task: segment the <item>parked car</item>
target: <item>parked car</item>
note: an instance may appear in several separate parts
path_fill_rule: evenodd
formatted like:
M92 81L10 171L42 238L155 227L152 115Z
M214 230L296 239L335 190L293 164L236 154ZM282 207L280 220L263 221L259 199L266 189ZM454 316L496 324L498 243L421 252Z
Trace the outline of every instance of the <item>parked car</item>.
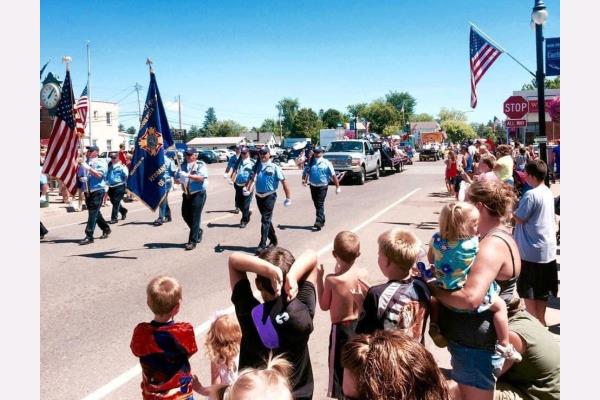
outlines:
M211 150L200 150L198 154L198 159L208 164L215 163L219 162L219 161L216 154Z
M212 150L216 155L219 161L220 162L224 162L228 161L230 156L227 150L223 149L216 149Z

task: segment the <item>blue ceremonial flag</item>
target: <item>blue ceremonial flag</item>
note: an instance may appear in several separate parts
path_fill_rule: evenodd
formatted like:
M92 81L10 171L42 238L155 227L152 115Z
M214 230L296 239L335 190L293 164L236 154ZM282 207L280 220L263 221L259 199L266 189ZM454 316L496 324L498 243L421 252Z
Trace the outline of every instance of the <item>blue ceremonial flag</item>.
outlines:
M150 208L155 211L168 191L164 181L165 161L165 149L173 145L172 137L157 85L154 71L150 71L150 83L144 107L143 115L136 141L127 184L129 190L135 194Z

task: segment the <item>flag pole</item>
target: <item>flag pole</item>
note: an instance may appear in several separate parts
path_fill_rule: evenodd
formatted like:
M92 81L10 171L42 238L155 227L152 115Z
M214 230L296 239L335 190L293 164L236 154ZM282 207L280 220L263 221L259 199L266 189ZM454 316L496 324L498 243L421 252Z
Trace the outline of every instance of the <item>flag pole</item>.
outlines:
M75 105L74 101L75 101L73 92L72 83L72 77L71 79L71 111L75 125L74 130L74 134L77 135L76 130L76 114ZM73 59L69 56L64 56L62 60L66 67L67 72L70 72L70 64L72 60ZM81 140L82 139L78 137L79 147L83 154L83 144ZM70 195L74 195L71 192Z
M511 58L515 61L523 68L533 76L536 77L536 75L518 60L513 56L504 48L492 39L473 23L469 22L472 28L473 28L486 39L492 44L500 50L505 53Z
M92 139L92 122L91 118L92 114L92 100L91 79L91 70L90 47L90 41L88 40L86 45L87 49L87 53L88 75L87 83L88 93L88 110L86 118L86 121L84 121L84 125L87 122L89 130L88 129L89 135L89 143L90 147L93 144Z

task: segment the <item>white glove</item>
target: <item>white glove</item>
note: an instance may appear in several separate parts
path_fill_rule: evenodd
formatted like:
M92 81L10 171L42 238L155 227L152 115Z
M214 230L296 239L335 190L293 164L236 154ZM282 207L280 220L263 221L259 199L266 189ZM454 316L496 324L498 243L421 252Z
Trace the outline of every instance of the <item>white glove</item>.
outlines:
M187 180L188 176L189 178L189 173L188 173L184 171L179 171L179 179L182 180Z
M82 162L81 165L81 167L85 169L86 170L90 170L91 168L91 166L85 162Z
M83 176L79 178L79 181L83 183L87 182L88 180L89 179L85 176Z
M229 174L228 173L224 173L223 175L224 179L228 179L229 178Z
M336 194L342 193L341 192L341 187L337 187L336 190Z
M292 201L293 200L289 199L286 198L283 203L284 206L287 207L291 206L292 202Z
M251 192L247 190L248 189L244 187L242 191L242 192L244 196L248 196L252 193Z

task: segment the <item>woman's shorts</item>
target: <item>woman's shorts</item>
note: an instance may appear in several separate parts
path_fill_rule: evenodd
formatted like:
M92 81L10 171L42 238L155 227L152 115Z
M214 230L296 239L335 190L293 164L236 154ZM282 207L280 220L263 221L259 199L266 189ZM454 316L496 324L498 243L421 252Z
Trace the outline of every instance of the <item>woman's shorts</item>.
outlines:
M460 384L478 388L482 390L494 390L497 378L500 373L504 363L504 359L492 351L484 349L478 349L464 346L449 340L448 349L451 355L451 362L452 370L450 374L452 379Z
M548 300L549 295L558 296L558 273L556 260L546 263L538 263L521 260L521 271L517 285L517 290L520 297L525 299L544 300Z

